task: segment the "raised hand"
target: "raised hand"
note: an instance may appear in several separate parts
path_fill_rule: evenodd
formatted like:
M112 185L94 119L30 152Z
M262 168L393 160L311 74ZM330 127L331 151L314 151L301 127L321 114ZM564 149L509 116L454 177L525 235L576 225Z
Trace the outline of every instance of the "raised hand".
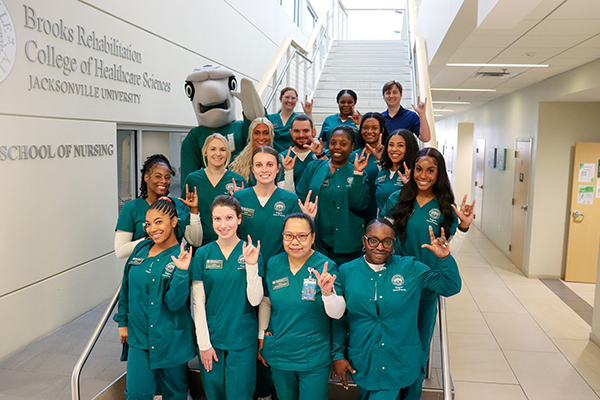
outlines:
M191 249L186 251L185 248L184 244L182 241L181 246L180 253L177 259L175 256L171 256L172 259L176 267L182 270L187 270L189 267L191 260L192 256Z
M370 153L378 160L380 160L382 156L384 150L384 146L381 142L381 134L377 146L373 147L368 144L364 145Z
M427 98L423 99L425 100L423 101L420 100L420 96L418 96L417 101L418 99L417 106L411 104L414 110L420 115L421 115L426 112L426 108Z
M247 244L243 242L243 255L247 265L253 265L257 264L260 252L260 239L257 243L257 246L253 246L251 237L248 234L248 240Z
M190 192L188 184L186 184L186 197L185 199L179 198L178 199L184 203L189 208L191 213L196 214L198 213L198 200L197 187L194 187L194 192Z
M315 201L314 203L310 201L312 190L309 190L309 191L306 198L304 204L299 198L298 202L302 212L308 215L314 220L316 216L318 209L318 196L316 196Z
M441 228L441 236L436 239L434 235L432 226L429 227L430 240L431 244L423 244L422 247L430 250L435 254L437 258L443 258L447 257L450 253L449 245L444 233L444 228Z
M308 100L308 95L305 96L305 101L301 103L304 113L312 118L312 112L314 99L311 99L310 103Z
M293 170L295 165L296 160L298 156L296 153L293 159L290 155L292 148L293 147L289 147L288 151L285 157L284 158L281 154L281 162L285 170Z
M346 371L347 371L353 374L356 372L345 358L340 360L333 361L333 370L332 375L339 377L340 380L345 389L348 389L348 383L346 375Z
M303 148L308 149L317 155L319 155L323 154L324 150L323 149L323 139L319 140L315 138L309 143L311 144L305 144Z
M200 350L200 360L208 373L212 370L213 359L217 362L219 361L217 357L216 353L213 347L209 349L204 351Z
M334 289L334 282L336 278L336 275L331 276L327 271L328 262L324 262L323 273L320 273L316 270L313 271L317 279L317 282L321 290L322 295L328 296L332 294Z
M365 157L366 148L364 148L360 155L361 156L356 155L354 162L354 171L357 172L363 172L368 164L369 153L368 155L367 153Z
M461 205L459 210L454 204L451 205L461 222L460 223L461 228L468 229L473 219L473 212L476 199L472 201L474 202L470 205L466 203L467 195L465 194L462 201Z
M403 183L406 184L409 182L410 178L410 174L411 170L409 169L408 168L406 162L403 162L404 166L404 170L405 172L403 175L398 169L398 172Z
M239 190L245 189L244 188L244 183L242 182L241 186L237 186L236 181L235 183L235 178L232 178L233 186L229 188L230 195L234 196L233 195L233 193Z
M352 111L352 116L350 117L353 122L354 122L356 126L359 126L361 122L362 117L360 113L353 108Z

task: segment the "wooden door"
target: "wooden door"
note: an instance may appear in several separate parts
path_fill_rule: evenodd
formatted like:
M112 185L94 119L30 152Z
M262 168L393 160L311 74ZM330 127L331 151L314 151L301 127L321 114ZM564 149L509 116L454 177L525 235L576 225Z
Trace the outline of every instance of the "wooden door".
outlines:
M515 171L513 195L512 226L510 254L511 261L523 271L524 259L525 240L526 236L527 220L528 203L530 180L531 138L527 140L517 140L515 159Z
M600 163L600 143L576 143L571 194L571 203L569 211L569 228L565 280L569 281L595 283L598 261L598 247L600 239L600 188L598 184Z

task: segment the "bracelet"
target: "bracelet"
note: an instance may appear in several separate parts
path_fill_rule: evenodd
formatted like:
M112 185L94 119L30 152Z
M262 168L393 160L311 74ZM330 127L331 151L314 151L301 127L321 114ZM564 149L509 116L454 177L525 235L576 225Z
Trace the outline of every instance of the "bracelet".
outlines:
M460 231L464 233L468 232L469 228L470 227L464 228L463 229L460 225L456 228Z
M319 159L323 157L326 156L325 152L320 153L322 154L317 155L315 156Z

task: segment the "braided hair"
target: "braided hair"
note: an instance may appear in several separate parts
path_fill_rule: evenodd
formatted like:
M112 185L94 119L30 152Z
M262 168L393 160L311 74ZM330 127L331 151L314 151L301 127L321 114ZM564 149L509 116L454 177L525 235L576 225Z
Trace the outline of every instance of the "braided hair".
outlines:
M168 159L164 155L160 154L155 154L148 157L144 163L141 170L142 177L141 181L140 190L140 197L146 199L148 196L147 184L145 181L144 176L148 174L152 171L153 167L159 164L165 165L168 169L172 176L175 176L175 172ZM167 196L169 192L167 189Z
M178 216L176 205L174 204L173 200L165 196L162 196L157 200L150 205L147 212L151 210L156 210L166 215L171 219Z

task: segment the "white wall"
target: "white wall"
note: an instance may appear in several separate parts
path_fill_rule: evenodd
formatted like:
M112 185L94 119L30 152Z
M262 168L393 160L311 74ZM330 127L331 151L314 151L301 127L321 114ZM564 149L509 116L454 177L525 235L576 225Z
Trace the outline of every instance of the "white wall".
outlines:
M0 306L0 359L52 331L110 297L121 279L123 262L113 255L113 238L118 209L117 193L116 131L118 126L138 125L149 131L154 127L186 130L196 125L196 117L183 89L185 78L193 69L211 63L220 63L257 83L286 36L305 44L307 38L275 1L212 0L179 2L91 0L86 2L74 0L28 0L24 2L0 0L1 24L3 31L0 50L0 168L5 178L5 189L0 204L3 214L0 230ZM134 61L85 45L88 34L113 43L113 39L142 55ZM74 145L112 145L111 153L94 156L74 155ZM139 77L138 81L123 82L100 74L95 66L100 65ZM34 146L31 157L18 153L24 146ZM150 78L161 81L161 88L149 87ZM70 68L57 67L66 57L71 61ZM115 100L106 98L108 94L116 95Z
M565 231L564 226L565 202L568 198L569 154L576 141L596 140L600 137L597 132L599 113L596 105L568 104L546 105L546 102L558 101L561 97L599 87L600 59L566 72L461 114L446 118L436 123L438 140L457 140L457 123L468 121L474 122L474 138L486 139L486 147L507 148L510 156L514 152L517 139L533 138L531 170L530 205L528 216L528 227L526 235L524 267L530 277L560 277L563 269ZM485 193L483 207L482 230L498 248L507 255L511 236L512 200L514 171L514 158L509 156L506 160L506 171L501 171L485 165ZM559 129L549 127L563 119ZM553 118L549 115L564 109Z

